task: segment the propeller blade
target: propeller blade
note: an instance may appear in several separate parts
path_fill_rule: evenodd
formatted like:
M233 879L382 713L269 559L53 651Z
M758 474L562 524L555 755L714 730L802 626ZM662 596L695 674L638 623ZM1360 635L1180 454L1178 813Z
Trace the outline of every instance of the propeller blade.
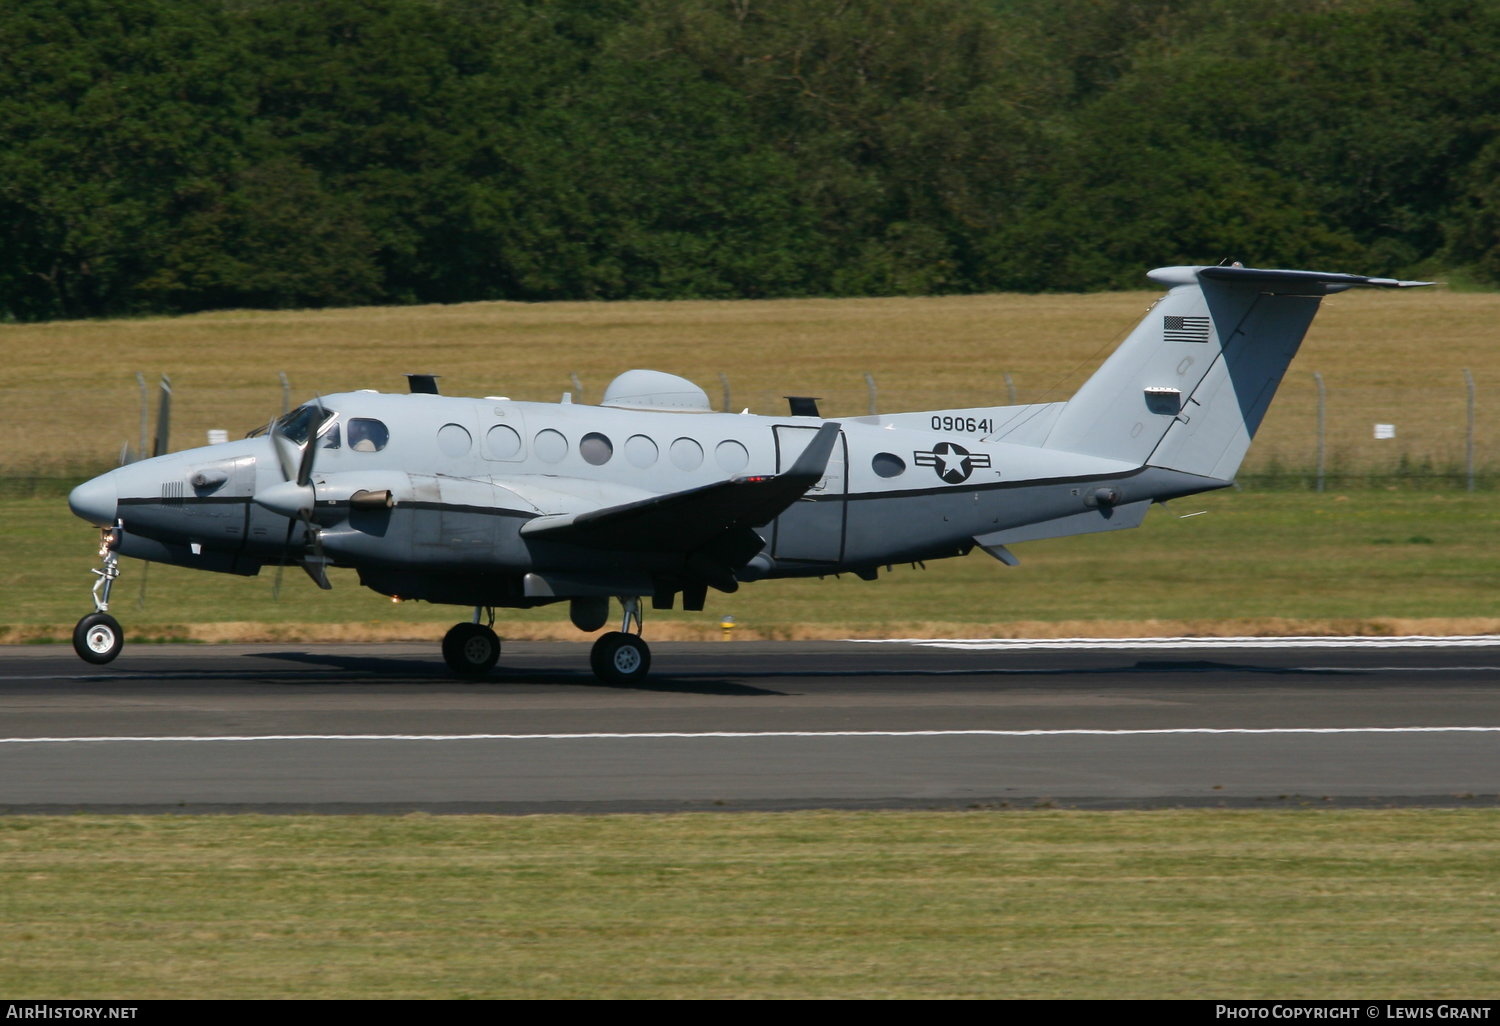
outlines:
M310 485L312 473L316 452L319 447L320 438L315 430L303 445L295 480L297 486L306 487Z
M327 576L326 569L329 564L321 543L321 532L309 516L303 515L296 518L289 518L288 530L273 585L273 600L279 600L283 571L288 562L296 562L322 590L332 590L332 585ZM294 560L292 556L293 537L299 525L304 531L301 541L303 549L302 555Z
M326 569L328 565L328 560L324 554L321 542L321 533L316 527L309 524L312 551L304 558L301 564L304 570L313 581L323 590L332 590L332 584L328 579Z
M153 457L165 454L168 450L170 427L170 415L172 390L168 376L163 373L160 383L160 394L156 426L156 430L152 453Z
M259 489L252 498L255 502L288 518L287 533L273 588L273 598L279 599L283 568L295 560L324 591L332 589L326 573L328 561L323 552L320 529L312 517L316 500L316 489L312 482L317 449L326 430L334 421L334 414L323 408L320 401L305 408L278 430L274 421L269 431L283 477L282 483ZM299 525L303 528L300 553L293 559L293 537ZM293 436L302 436L299 443Z
M276 574L273 583L272 596L274 601L279 601L282 582L282 576L285 566L289 559L291 550L293 534L300 521L290 517L286 536L284 542L281 559L277 566Z
M276 431L274 427L269 433L276 453L284 481L290 482L295 480L300 463L301 455L300 448L297 443Z

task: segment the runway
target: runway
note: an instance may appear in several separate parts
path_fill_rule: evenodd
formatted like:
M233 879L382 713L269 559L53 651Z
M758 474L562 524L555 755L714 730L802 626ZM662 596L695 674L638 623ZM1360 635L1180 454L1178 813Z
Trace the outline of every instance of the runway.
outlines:
M91 668L62 646L0 647L0 811L292 812L593 812L820 808L1493 806L1500 796L1500 638L1343 644L1318 640L1110 643L656 643L653 680L634 688L603 687L587 671L587 646L568 643L508 643L494 677L478 683L449 679L434 645L130 646L114 665Z

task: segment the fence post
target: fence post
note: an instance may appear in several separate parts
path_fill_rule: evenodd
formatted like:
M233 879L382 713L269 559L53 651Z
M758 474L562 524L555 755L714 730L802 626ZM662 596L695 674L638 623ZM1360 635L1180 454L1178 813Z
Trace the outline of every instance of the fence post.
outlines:
M1317 390L1317 435L1316 458L1316 491L1322 493L1325 488L1326 417L1326 392L1322 375L1317 372L1313 372Z
M583 386L576 372L570 372L570 378L573 388L573 393L574 401L582 403L584 392Z
M1007 389L1009 405L1017 405L1017 393L1011 376L1007 371L1003 375L1004 382Z
M148 412L149 400L147 386L143 373L138 371L136 377L140 394L140 447L137 451L137 458L143 458L147 452L148 438Z
M1475 488L1475 387L1473 378L1469 368L1464 368L1463 375L1466 383L1467 399L1466 440L1465 450L1466 456L1466 490L1472 492Z
M877 414L877 388L873 376L868 372L864 372L864 378L867 385L869 400L869 415L874 416Z
M282 394L282 410L283 416L290 411L291 386L286 374L283 370L278 372Z
M732 412L731 395L729 380L727 376L724 372L718 372L718 376L720 380L722 388L722 406L723 412L727 413Z

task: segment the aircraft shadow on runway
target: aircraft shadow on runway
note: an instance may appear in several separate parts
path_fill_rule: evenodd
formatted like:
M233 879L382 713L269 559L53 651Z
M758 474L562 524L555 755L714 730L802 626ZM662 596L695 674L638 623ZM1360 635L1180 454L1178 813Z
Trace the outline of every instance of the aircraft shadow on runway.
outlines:
M625 690L678 691L711 694L785 694L780 691L745 686L736 680L777 678L946 677L1097 676L1175 673L1188 674L1212 673L1284 676L1359 676L1369 672L1358 668L1324 667L1291 667L1206 660L1142 660L1130 665L1041 667L984 667L928 669L922 667L877 669L857 664L836 668L781 667L764 669L737 669L731 673L660 672L645 681L631 685ZM257 657L333 668L390 680L455 681L441 665L414 659L301 651L261 652ZM584 672L505 665L496 669L491 677L465 683L522 683L606 687Z
M256 657L308 664L361 674L360 683L446 682L465 686L506 685L558 685L606 690L638 691L731 696L784 696L786 692L745 685L716 675L712 678L656 676L626 686L613 686L602 683L587 671L546 670L514 665L499 666L488 678L459 681L439 664L407 659L311 652L286 651L258 653Z

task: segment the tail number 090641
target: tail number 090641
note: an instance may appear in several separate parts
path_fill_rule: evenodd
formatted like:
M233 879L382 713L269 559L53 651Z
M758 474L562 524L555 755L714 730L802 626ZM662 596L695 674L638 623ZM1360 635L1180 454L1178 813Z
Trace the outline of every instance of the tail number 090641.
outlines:
M993 431L993 423L991 419L949 415L932 415L931 420L931 428L935 431L959 431L976 433Z

